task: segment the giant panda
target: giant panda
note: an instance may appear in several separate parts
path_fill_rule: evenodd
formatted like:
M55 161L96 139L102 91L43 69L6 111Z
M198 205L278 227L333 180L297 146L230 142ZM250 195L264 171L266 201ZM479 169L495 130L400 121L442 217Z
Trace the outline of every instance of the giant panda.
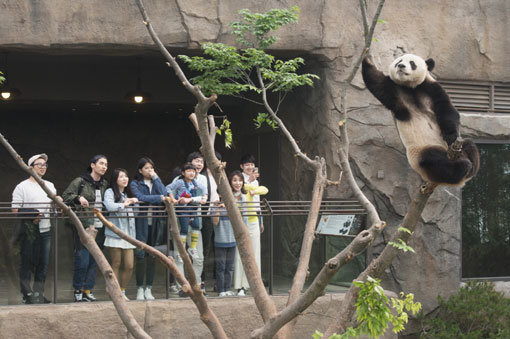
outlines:
M377 69L369 55L362 60L362 76L367 88L383 105L393 113L398 131L405 148L408 161L412 169L418 173L424 181L439 185L464 186L465 182L477 174L479 167L479 154L476 146L470 139L461 140L459 134L460 115L453 106L447 94L438 82L433 79L429 72L435 67L434 59L425 60L418 56L411 54L406 54L394 60L389 67L389 75L387 76Z

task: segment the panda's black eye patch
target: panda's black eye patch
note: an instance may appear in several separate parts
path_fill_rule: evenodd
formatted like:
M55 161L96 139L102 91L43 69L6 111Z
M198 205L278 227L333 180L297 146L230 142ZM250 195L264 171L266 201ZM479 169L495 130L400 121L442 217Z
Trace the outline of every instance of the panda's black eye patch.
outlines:
M412 70L416 70L417 66L414 61L410 61L411 68Z
M401 59L395 63L395 68L399 67L398 66L402 61L402 59Z

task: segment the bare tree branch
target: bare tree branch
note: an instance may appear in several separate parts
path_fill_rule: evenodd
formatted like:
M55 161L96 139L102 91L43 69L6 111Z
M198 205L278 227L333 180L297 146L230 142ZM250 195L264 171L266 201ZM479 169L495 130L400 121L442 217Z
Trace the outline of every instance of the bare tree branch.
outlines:
M24 171L34 178L39 185L53 202L66 213L74 225L78 233L81 242L93 257L105 279L106 286L106 290L110 296L119 316L126 327L135 338L151 338L149 336L136 321L136 320L128 308L121 291L120 286L114 274L110 265L102 252L96 243L95 239L86 232L80 220L71 208L63 203L46 185L44 181L39 177L33 169L24 163L22 157L18 155L15 150L1 133L0 136L0 142L17 163Z
M296 141L283 122L275 113L269 104L267 100L267 90L263 81L261 73L259 68L257 68L256 71L259 81L262 92L262 97L264 105L266 109L273 119L277 121L278 126L286 138L289 142L296 156L300 158L309 166L315 170L320 167L320 163L314 161L302 152Z

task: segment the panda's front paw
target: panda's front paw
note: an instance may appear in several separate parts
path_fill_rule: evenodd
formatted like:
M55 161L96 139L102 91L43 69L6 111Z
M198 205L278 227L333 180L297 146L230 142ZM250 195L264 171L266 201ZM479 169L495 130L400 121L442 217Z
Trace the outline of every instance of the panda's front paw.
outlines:
M462 150L463 141L462 138L458 137L453 143L452 142L448 148L447 155L450 160L456 160L460 157Z

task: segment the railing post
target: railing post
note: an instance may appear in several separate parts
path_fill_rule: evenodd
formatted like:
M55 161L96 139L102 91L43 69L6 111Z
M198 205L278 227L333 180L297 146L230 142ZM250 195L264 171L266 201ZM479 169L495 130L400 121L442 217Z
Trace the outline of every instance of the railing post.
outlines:
M164 217L166 221L167 227L166 234L167 232L167 240L166 238L167 245L166 252L167 258L170 254L170 237L171 233L170 230L170 226L168 222L167 213L166 208L164 212ZM166 299L169 299L170 278L170 272L167 266L165 265L166 276L165 289L165 295Z
M269 239L270 241L270 251L269 280L269 294L273 296L273 275L274 259L273 240L274 242L273 235L273 212L272 208L267 200L268 199L264 199L264 203L265 203L269 211L270 215Z
M53 210L54 229L53 234L54 261L53 284L53 303L55 304L57 303L58 279L58 211L55 207Z

